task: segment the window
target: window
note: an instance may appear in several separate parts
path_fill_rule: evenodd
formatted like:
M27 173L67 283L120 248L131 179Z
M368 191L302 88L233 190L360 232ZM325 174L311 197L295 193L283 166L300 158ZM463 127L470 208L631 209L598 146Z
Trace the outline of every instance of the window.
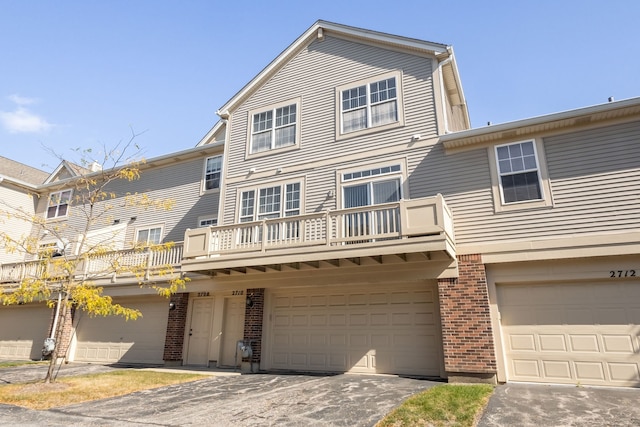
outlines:
M222 156L208 157L205 162L204 181L204 191L218 189L220 188L221 179L222 161Z
M250 154L253 154L297 145L298 133L297 119L298 113L298 103L286 103L283 105L278 105L270 109L250 113L251 123Z
M47 219L62 217L66 216L68 212L68 208L71 198L72 190L66 190L64 191L56 192L51 194L49 198L49 202L47 212Z
M255 219L259 220L287 216L300 215L300 182L295 182L252 190L242 191L240 206L240 222L249 222Z
M513 203L534 200L541 200L543 197L535 146L533 140L505 145L495 146L498 172L503 203Z
M301 211L301 182L291 182L277 185L244 191L241 193L240 208L240 222L250 222L256 220L270 219L300 215ZM270 223L267 228L267 241L289 241L300 237L300 221L295 219L282 223ZM240 240L242 244L262 240L262 226L242 229Z
M399 100L400 91L398 86L400 78L398 72L375 80L339 88L340 134L346 134L391 124L401 124L401 112Z
M160 244L162 237L162 227L151 227L147 228L139 229L138 228L136 236L136 243L146 245L155 244Z
M342 206L346 209L396 202L402 199L402 169L400 164L379 166L342 173ZM381 238L388 238L399 232L399 212L397 207L386 207L381 209L359 210L345 214L343 218L343 237L358 239L349 241L353 243L360 243Z
M215 226L217 225L217 219L213 218L202 218L198 220L198 227L202 227Z

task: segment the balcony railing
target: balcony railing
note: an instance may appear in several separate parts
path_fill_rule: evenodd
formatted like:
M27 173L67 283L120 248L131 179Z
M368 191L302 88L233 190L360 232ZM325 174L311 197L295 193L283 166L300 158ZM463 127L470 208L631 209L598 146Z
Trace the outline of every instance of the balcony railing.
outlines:
M389 241L413 237L428 236L426 240L443 242L448 253L454 257L454 240L452 216L441 195L433 197L408 200L384 204L302 215L188 230L185 234L185 247L183 267L193 261L208 259L222 267L225 257L241 256L246 261L251 257L317 250L335 251L367 246L384 245ZM187 266L186 271L192 270Z
M183 245L180 241L169 248L157 249L148 248L142 251L131 249L109 252L99 255L90 256L87 261L79 263L77 277L83 276L91 280L106 279L113 281L119 278L135 276L134 272L138 272L147 280L168 266L179 271L183 254ZM17 283L25 279L38 279L46 276L51 277L57 275L50 273L54 263L41 260L23 262L0 265L0 283Z

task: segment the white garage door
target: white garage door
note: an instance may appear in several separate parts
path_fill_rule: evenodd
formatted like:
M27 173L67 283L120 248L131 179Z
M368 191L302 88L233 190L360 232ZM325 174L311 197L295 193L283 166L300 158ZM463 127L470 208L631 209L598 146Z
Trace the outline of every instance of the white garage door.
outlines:
M11 306L0 306L0 358L9 359L40 359L42 356L42 347L51 325L53 310L49 308L43 303L39 304Z
M94 362L148 363L153 364L162 364L168 315L168 301L164 298L156 296L146 296L142 298L113 299L115 302L127 307L139 309L144 317L127 321L118 316L102 317L90 317L85 313L78 313L80 317L76 327L77 341L74 361Z
M386 286L348 287L321 290L313 289L302 291L276 291L271 295L270 312L271 318L267 359L268 369L282 369L304 371L381 373L440 376L441 354L441 343L437 310L437 291L434 283L424 283L409 286L390 285Z
M502 335L505 351L508 380L593 385L630 386L640 386L640 282L566 284L535 286L498 286L499 309L501 314Z

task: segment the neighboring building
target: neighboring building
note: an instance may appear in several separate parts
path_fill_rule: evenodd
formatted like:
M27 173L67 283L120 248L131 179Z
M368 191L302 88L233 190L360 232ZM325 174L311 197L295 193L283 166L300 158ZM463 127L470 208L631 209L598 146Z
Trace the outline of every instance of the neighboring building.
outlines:
M178 197L176 209L162 219L150 213L123 227L123 243L156 233L166 240L185 240L180 270L192 279L185 292L171 298L177 309L169 311L165 300L142 294L137 285L115 282L105 288L124 303L142 306L145 323L126 323L114 318L76 320L75 336L69 354L71 360L233 366L242 359L246 371L357 372L431 376L456 380L517 381L626 386L640 385L640 98L627 100L472 130L453 52L449 46L318 21L219 110L220 120L195 149L151 160L135 189ZM65 189L58 182L36 187L41 195ZM1 308L1 324L17 314ZM0 334L0 357L10 337Z

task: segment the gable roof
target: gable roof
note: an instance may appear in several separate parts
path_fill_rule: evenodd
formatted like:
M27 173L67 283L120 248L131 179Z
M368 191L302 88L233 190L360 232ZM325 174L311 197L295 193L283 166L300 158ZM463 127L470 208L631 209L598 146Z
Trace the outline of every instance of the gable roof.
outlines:
M56 181L88 174L92 172L91 170L66 160L62 160L58 166L48 177L44 183L47 184Z
M453 53L452 47L447 45L358 28L330 22L318 20L270 63L216 112L221 119L214 126L201 140L196 146L200 146L209 143L214 135L219 131L229 116L229 112L241 103L274 75L293 57L316 39L323 39L326 34L374 44L391 48L400 48L418 53L434 55L443 65L443 81L447 91L455 105L466 105Z
M11 178L29 184L35 185L42 184L49 174L46 172L5 157L0 156L0 176Z

